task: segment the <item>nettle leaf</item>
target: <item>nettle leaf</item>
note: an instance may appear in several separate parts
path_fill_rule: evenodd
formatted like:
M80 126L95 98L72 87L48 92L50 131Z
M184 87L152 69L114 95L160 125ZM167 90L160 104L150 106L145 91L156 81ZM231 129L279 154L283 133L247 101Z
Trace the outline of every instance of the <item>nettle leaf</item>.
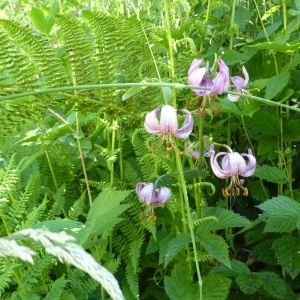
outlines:
M263 283L263 289L275 299L293 299L293 297L291 297L293 293L292 292L287 286L285 282L278 274L271 272L260 272L259 275L261 276Z
M281 73L270 78L270 79L266 87L266 91L265 98L270 99L272 99L284 89L287 85L289 81L290 77L290 73L288 72L283 72Z
M166 252L164 257L165 259L165 266L175 257L178 252L191 242L191 236L188 232L187 234L181 234L177 235L174 239L170 240L168 244L168 248Z
M213 216L217 218L218 222L213 221L211 222L206 222L199 227L201 228L199 228L201 232L206 230L209 231L228 228L235 227L239 227L250 226L251 222L247 219L232 211L229 211L223 208L219 207L206 207L203 211L203 217L206 217Z
M240 274L251 274L251 272L247 265L244 263L240 261L236 260L231 260L231 268L228 267L222 264L213 268L210 272L210 274L218 274L224 276L236 276Z
M261 179L266 180L270 182L278 183L280 184L284 184L288 182L288 179L285 173L277 168L277 167L266 165L261 166L257 165L256 168L256 169L253 175Z
M278 196L259 205L258 206L261 210L265 211L261 217L266 223L265 227L264 232L289 232L299 227L300 223L300 204L292 199L284 196Z
M272 249L272 245L274 241L273 239L269 239L262 241L254 247L250 255L250 258L256 260L254 261L258 261L266 263L270 265L277 265L277 259L276 259L274 250Z
M283 123L283 139L287 141L296 141L300 140L300 120L296 119L297 120L285 120Z
M258 110L260 111L255 112L251 118L249 117L245 118L246 124L248 126L257 131L267 135L279 135L280 133L280 125L279 120L276 115L273 114L267 111L262 110Z
M263 284L263 281L261 277L258 273L251 273L249 274L239 274L236 278L236 282L244 294L252 294L256 292Z
M185 264L176 264L172 271L171 276L164 276L164 285L166 293L171 300L177 300L181 299L190 300L199 300L199 287L198 283L192 284L190 277L189 271Z
M196 241L200 242L205 248L207 252L211 255L216 259L226 266L231 267L230 262L228 254L228 246L224 239L220 236L208 232L204 232L202 233L196 237Z
M203 292L202 290L203 299L208 300L223 300L227 299L227 298L231 284L231 280L222 276L220 276L216 274L211 274L203 278ZM186 299L185 296L184 298L180 298L182 299Z
M272 247L275 251L275 258L276 256L278 258L278 262L290 276L294 279L300 272L300 244L298 236L297 238L292 236L283 236L274 242Z

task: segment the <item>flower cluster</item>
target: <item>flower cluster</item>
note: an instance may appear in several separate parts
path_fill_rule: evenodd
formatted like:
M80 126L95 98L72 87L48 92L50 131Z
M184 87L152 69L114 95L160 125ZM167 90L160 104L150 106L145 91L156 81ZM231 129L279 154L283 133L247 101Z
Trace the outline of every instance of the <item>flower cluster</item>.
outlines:
M244 87L248 84L249 80L248 72L243 65L242 69L245 79L239 76L229 76L229 69L221 58L218 59L218 69L216 77L212 80L210 76L210 70L208 62L205 67L200 67L204 61L203 59L194 59L188 71L188 84L195 86L210 88L210 90L193 89L191 90L199 96L214 94L222 94L229 89L229 85L230 79L233 84L235 88L235 92L245 92ZM228 99L232 101L237 101L240 96L236 95L228 94Z
M211 143L208 147L208 151L202 155L209 157L212 171L218 177L222 179L231 178L229 186L222 190L224 197L230 195L239 196L242 189L243 195L248 196L248 190L244 185L244 179L240 179L239 176L246 177L250 176L254 173L256 166L256 159L253 155L250 149L245 153L234 152L226 145L220 145L227 148L229 152L220 152L216 154L214 148L215 143ZM202 66L204 59L194 59L188 71L188 84L195 86L209 88L207 89L191 89L199 96L222 94L229 89L230 83L230 79L234 86L234 91L238 93L246 93L244 87L249 83L249 77L246 69L243 65L242 70L245 78L238 76L229 77L229 69L220 57L217 62L218 67L216 75L212 80L209 64ZM185 109L176 110L172 105L164 105L161 109L157 108L146 114L144 126L148 133L163 137L166 141L168 151L174 148L172 138L179 138L183 139L189 137L193 130L194 121L191 112ZM141 214L140 218L147 215L149 221L155 221L154 208L163 206L171 199L171 192L169 188L165 187L156 188L157 179L156 183L139 182L136 186L136 192L140 202L147 205L147 209ZM191 157L198 159L200 154L197 148L197 142L193 142L188 146L186 146L186 153ZM185 115L183 123L179 126L178 116L177 116L178 111ZM237 101L240 96L228 93L227 97L232 101ZM221 165L217 160L221 159Z

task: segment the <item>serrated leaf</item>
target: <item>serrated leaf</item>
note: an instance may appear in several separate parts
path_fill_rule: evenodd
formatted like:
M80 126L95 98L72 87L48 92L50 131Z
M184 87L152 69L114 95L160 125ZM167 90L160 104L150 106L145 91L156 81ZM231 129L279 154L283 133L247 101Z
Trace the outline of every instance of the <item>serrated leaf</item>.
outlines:
M205 248L208 253L223 264L229 267L230 269L230 262L228 254L228 246L225 241L222 237L215 234L210 233L206 232L202 233L196 237L196 240L202 244Z
M257 165L256 168L256 169L253 175L261 179L280 184L284 184L288 182L288 179L285 173L277 168L277 167L266 165L261 166Z
M230 289L231 284L231 280L222 276L220 276L216 274L211 274L209 275L204 277L203 280L203 292L202 290L203 299L208 300L226 300ZM186 298L181 298L184 299Z
M246 117L245 119L246 125L251 127L253 129L266 135L276 135L280 134L280 125L279 120L276 115L273 114L267 111L262 110L258 110L260 111L255 112L251 118L250 117Z
M294 200L284 196L278 196L259 205L258 206L261 210L266 211L260 216L266 223L265 227L264 232L289 232L297 228L300 218L300 204Z
M300 120L296 119L297 120L285 120L283 123L283 140L290 141L296 141L300 140Z
M265 98L270 99L272 99L284 89L287 85L289 81L290 75L290 73L288 72L283 72L281 73L270 78L270 79L267 85L266 86L266 91ZM284 46L280 45L283 47L286 47Z
M296 238L292 236L283 236L274 242L272 247L275 251L275 257L279 258L278 259L278 262L291 277L294 278L300 273L300 245L299 238Z
M274 241L273 239L267 239L269 240L262 241L254 247L250 255L250 258L255 260L258 261L266 263L270 265L275 265L277 264L277 260L275 257L275 253L273 249L272 250L272 245Z
M240 274L251 274L251 272L247 265L244 263L240 261L236 260L232 260L230 261L231 265L231 268L228 267L222 264L213 268L210 272L210 274L218 274L224 276L236 276Z
M271 272L260 272L259 275L261 276L263 283L263 289L275 299L292 299L290 294L287 289L286 283L285 282L278 274Z
M250 226L251 222L247 219L243 217L238 214L220 207L206 207L203 211L203 215L204 219L206 217L213 216L217 218L218 222L216 222L212 220L212 222L206 222L202 224L199 228L199 230L200 230L198 234L203 231L209 231L228 228Z
M176 264L172 271L171 276L164 276L164 285L166 293L171 300L183 300L181 299L190 300L199 300L199 288L198 284L192 284L190 279L190 275L185 263L184 265Z
M250 273L252 274L239 274L236 278L236 282L244 294L252 294L256 292L263 284L263 281L259 274L255 273Z
M191 242L191 235L187 233L188 234L179 234L173 239L169 241L168 246L167 252L165 254L164 259L165 257L165 262L164 264L165 266L175 257L178 252Z

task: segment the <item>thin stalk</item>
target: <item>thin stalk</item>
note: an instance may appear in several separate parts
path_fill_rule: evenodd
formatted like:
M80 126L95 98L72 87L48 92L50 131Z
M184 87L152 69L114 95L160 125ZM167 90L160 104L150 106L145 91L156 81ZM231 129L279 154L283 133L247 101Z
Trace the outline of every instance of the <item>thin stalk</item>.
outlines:
M176 162L177 168L179 175L179 183L183 196L185 207L187 218L189 228L192 241L193 250L194 254L194 258L196 266L196 270L198 279L199 289L199 299L202 300L202 279L200 270L196 243L194 229L193 223L191 215L189 203L188 198L187 189L184 176L183 169L180 157L176 150Z
M111 141L111 145L110 150L112 154L113 155L114 155L115 149L116 133L116 127L117 121L113 121L113 126L112 133L110 141ZM114 161L112 161L110 168L110 186L112 187L114 183Z
M142 82L138 83L120 83L104 84L88 85L68 86L56 88L51 88L43 90L38 90L20 93L22 92L15 90L15 92L19 92L16 94L8 95L0 97L0 102L10 104L14 104L14 101L6 101L8 100L25 97L43 94L53 94L62 92L76 90L82 90L99 89L115 87L121 88L140 87L169 87L177 89L191 89L206 90L210 90L210 88L198 86L179 84L181 83L159 83ZM237 95L244 98L256 100L266 105L273 107L281 107L295 111L300 113L300 109L296 107L290 106L280 102L276 102L271 100L259 97L232 91L224 91L225 94L229 93L230 94ZM89 99L85 99L87 103L101 103L101 101ZM130 114L128 110L122 110ZM3 92L8 91L8 89L4 89Z
M204 43L207 29L208 25L209 17L211 13L211 0L208 0L206 12L206 15L204 25L203 36L200 47L200 53L202 53L204 47Z
M164 4L164 8L166 25L165 27L167 35L168 45L168 51L169 61L168 66L170 70L170 74L171 82L175 82L175 67L174 62L173 45L172 41L171 28L169 15L168 2L167 0L163 0ZM176 90L174 87L172 90L173 107L175 108L177 107L176 96Z
M232 3L231 17L230 32L230 40L229 49L231 50L233 49L234 33L234 22L235 14L236 0L233 0Z

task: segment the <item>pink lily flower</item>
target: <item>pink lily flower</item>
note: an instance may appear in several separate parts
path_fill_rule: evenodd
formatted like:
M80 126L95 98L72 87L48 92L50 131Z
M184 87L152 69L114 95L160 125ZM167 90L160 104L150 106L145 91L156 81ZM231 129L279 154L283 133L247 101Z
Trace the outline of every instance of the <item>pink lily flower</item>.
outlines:
M243 65L242 69L245 79L239 76L234 76L230 77L230 78L232 82L235 87L235 91L239 93L246 93L248 92L244 90L244 87L248 84L249 80L249 76L247 71L245 67ZM240 96L236 95L228 94L227 96L229 100L233 101L237 101L238 100Z
M206 87L211 88L211 90L203 90L193 89L191 90L199 96L207 95L212 94L222 94L226 90L228 90L229 86L229 69L222 59L218 57L218 71L216 77L212 80L210 77L210 73L209 66L199 68L203 61L203 59L194 59L188 71L188 84L191 85Z
M185 138L189 136L193 130L193 126L194 122L191 113L185 109L181 109L181 112L186 115L185 119L181 128L178 128L178 121L176 111L172 106L168 105L163 105L162 109L156 108L151 112L146 114L145 123L144 121L144 126L147 132L160 136L167 134L179 138ZM156 119L158 114L160 114L160 120Z
M240 154L237 152L220 152L215 155L215 151L211 150L210 162L212 169L213 173L219 178L223 179L231 177L231 181L228 187L222 190L224 196L233 195L240 195L240 188L244 191L243 195L248 196L248 189L243 186L244 179L239 179L239 176L247 177L251 176L254 172L256 168L256 158L252 154L251 149L248 149L248 154ZM223 157L221 161L221 166L219 165L218 160L219 157ZM247 161L243 158L247 158Z
M170 199L171 197L171 193L170 189L166 187L162 187L158 189L155 188L153 183L151 183L139 182L136 186L136 192L138 196L140 202L146 204L148 207L145 212L140 215L140 219L144 216L149 216L148 219L150 221L155 221L156 218L154 214L154 207L156 206L160 207L167 203Z

